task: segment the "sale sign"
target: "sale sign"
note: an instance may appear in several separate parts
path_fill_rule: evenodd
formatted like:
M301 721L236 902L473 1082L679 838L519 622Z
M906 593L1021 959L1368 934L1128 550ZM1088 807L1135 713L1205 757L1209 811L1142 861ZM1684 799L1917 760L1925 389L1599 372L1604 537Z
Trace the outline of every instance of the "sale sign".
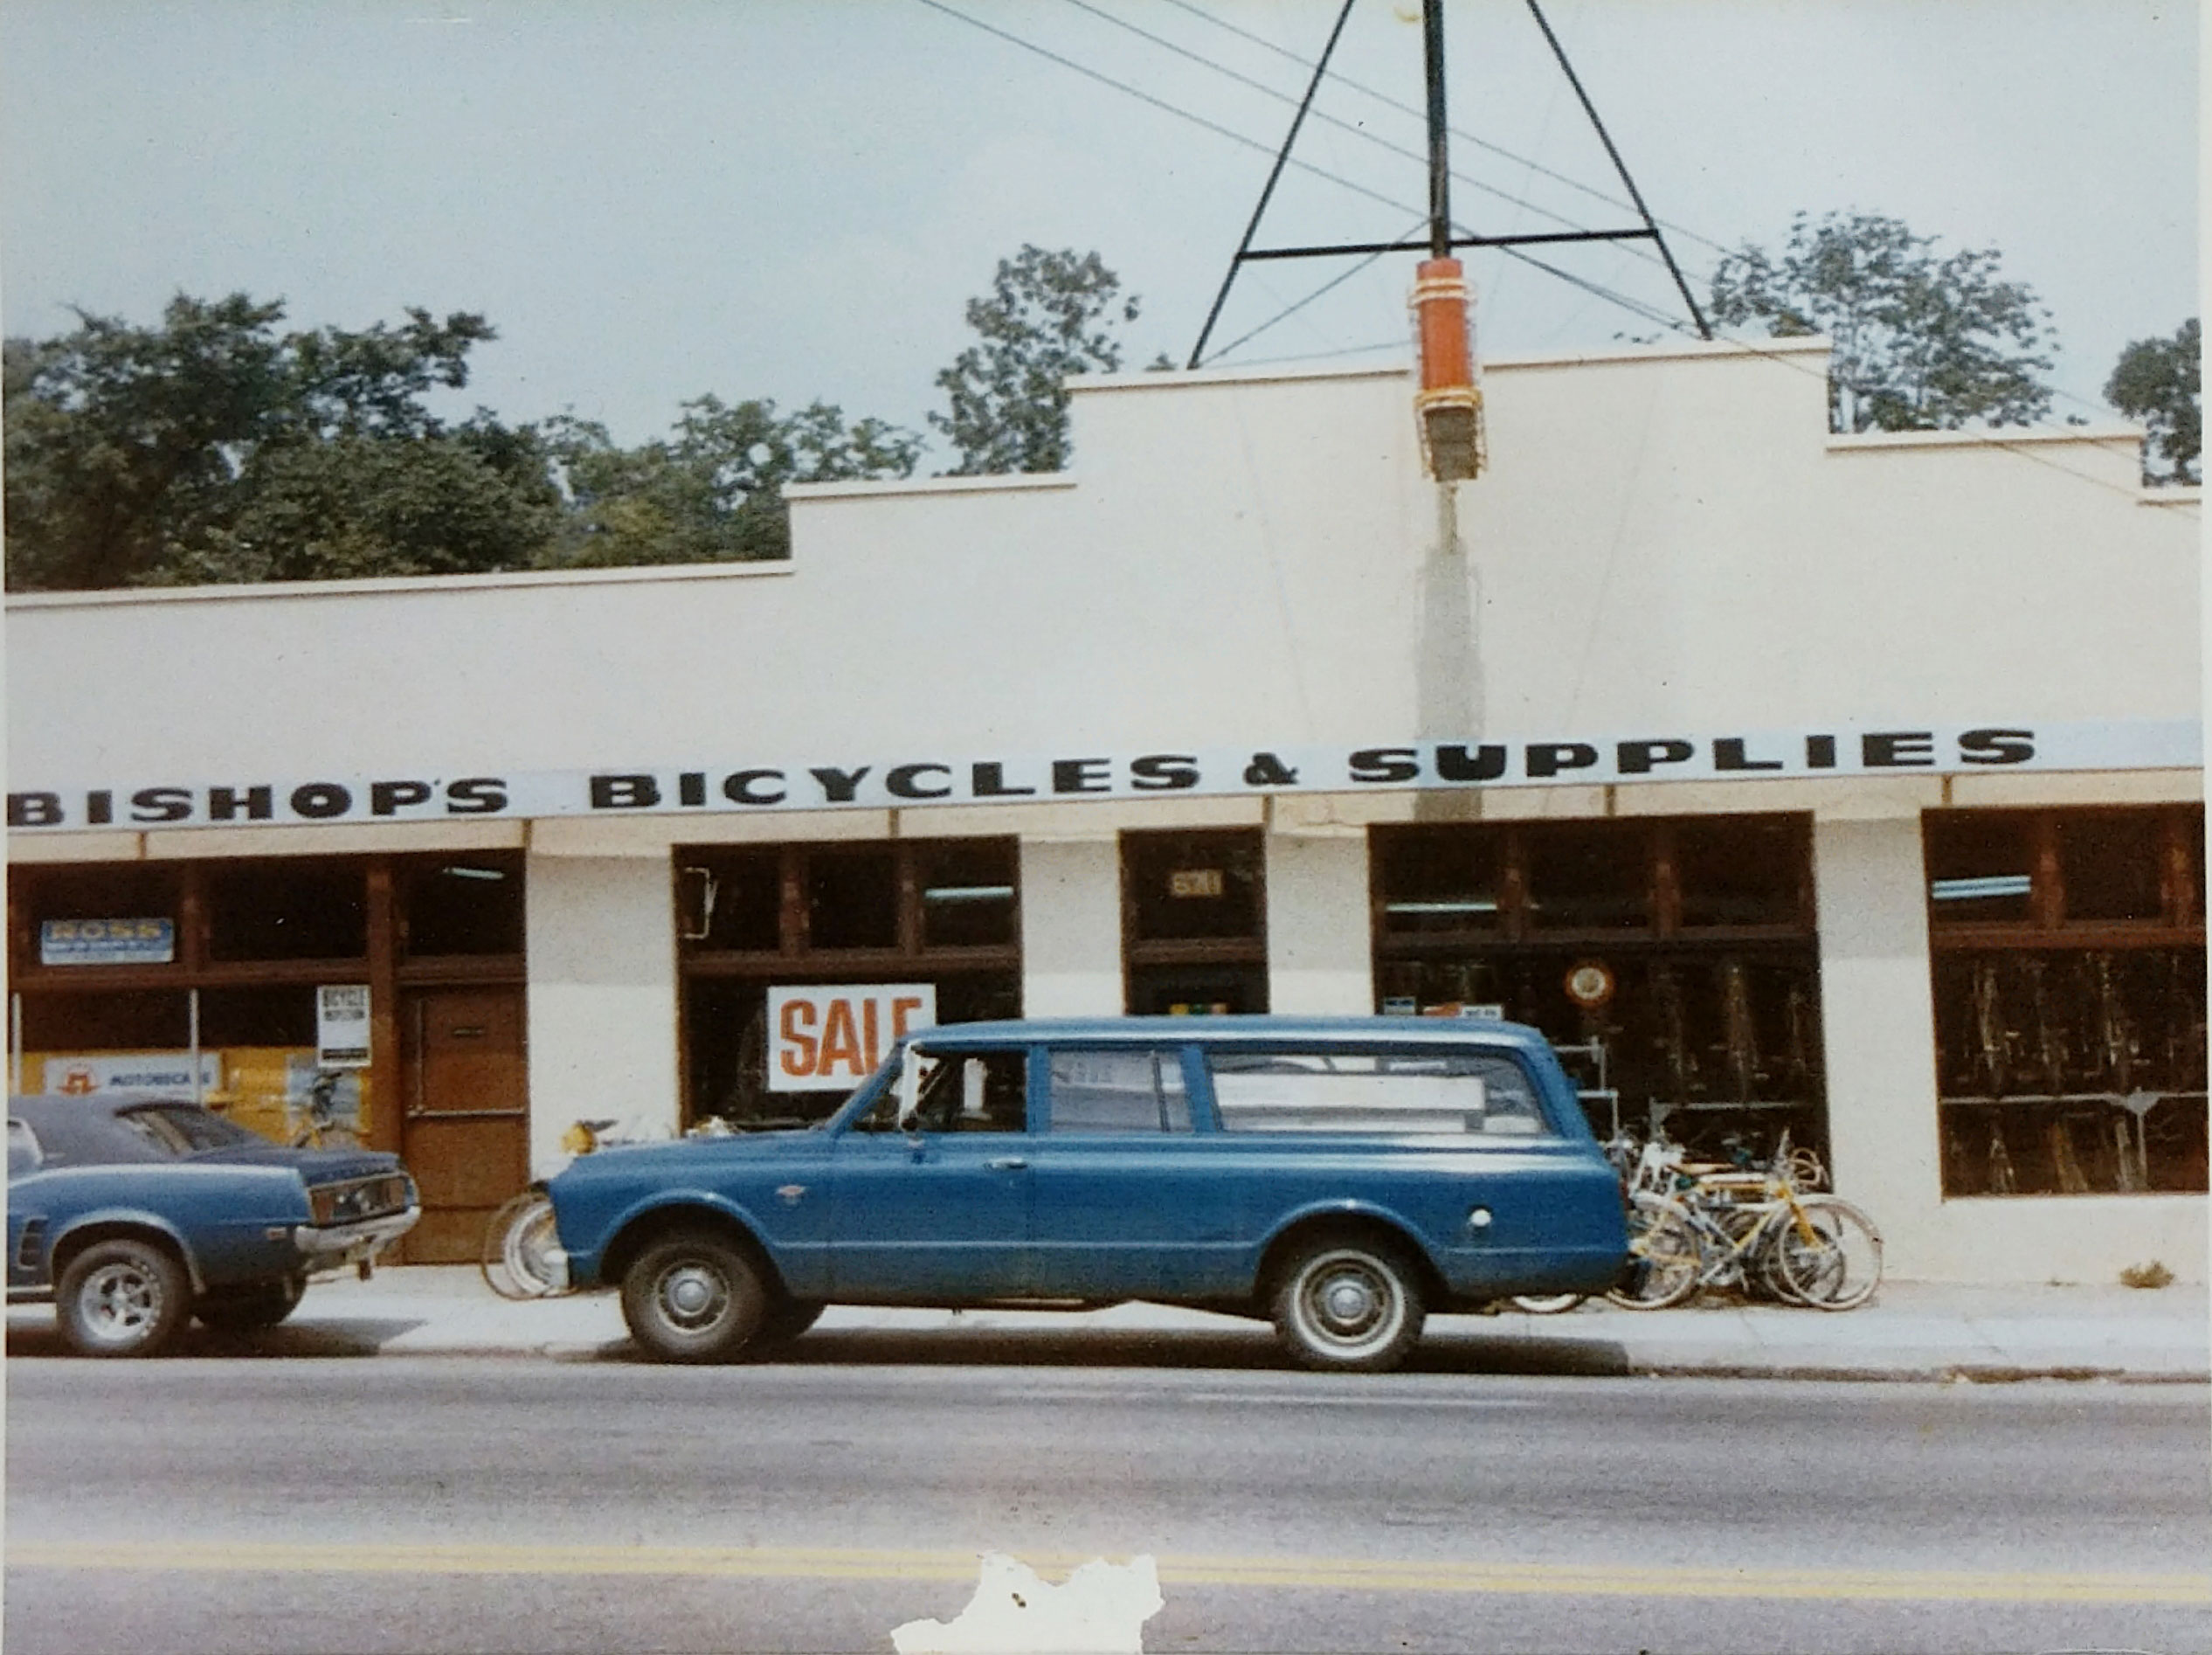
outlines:
M849 1089L874 1072L900 1035L936 1023L935 985L924 983L890 985L815 985L769 987L766 1008L770 1034L766 1082L771 1091Z

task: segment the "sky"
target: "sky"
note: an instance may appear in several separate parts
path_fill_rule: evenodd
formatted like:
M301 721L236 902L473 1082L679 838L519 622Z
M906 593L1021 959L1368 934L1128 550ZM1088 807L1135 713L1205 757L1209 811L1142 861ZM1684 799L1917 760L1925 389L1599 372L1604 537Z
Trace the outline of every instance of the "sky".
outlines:
M8 0L0 9L0 320L10 336L66 333L76 308L150 323L174 293L283 298L292 325L363 327L413 307L484 313L498 330L458 400L516 421L573 412L632 444L664 433L688 397L829 402L920 432L944 399L932 380L969 340L962 308L1023 244L1097 251L1142 303L1125 335L1130 365L1187 358L1245 228L1339 0ZM1544 10L1702 303L1714 260L1745 241L1779 248L1795 214L1858 210L1899 218L1944 251L1991 246L2053 314L2058 417L2112 418L2098 393L2121 348L2197 314L2197 17L2176 0L1548 0ZM1475 233L1635 226L1620 180L1521 0L1445 0L1455 221ZM1255 246L1393 239L1419 232L1427 197L1418 0L1359 0ZM1489 357L1572 353L1675 335L1689 315L1648 248L1612 244L1538 254L1561 275L1497 253L1470 253L1479 349ZM1221 366L1288 361L1358 366L1406 359L1413 254L1245 266L1208 347Z

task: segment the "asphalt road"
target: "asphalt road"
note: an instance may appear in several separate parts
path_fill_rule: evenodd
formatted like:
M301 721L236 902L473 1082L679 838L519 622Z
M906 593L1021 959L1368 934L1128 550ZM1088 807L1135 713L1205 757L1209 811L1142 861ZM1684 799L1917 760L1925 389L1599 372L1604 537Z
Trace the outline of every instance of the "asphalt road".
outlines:
M2207 1396L2194 1387L2055 1383L1938 1386L1408 1375L1353 1380L1247 1368L778 1364L714 1370L509 1359L176 1360L122 1366L21 1357L8 1363L6 1645L11 1655L254 1652L890 1650L894 1625L961 1610L985 1551L1009 1552L1054 1580L1089 1558L1157 1557L1165 1606L1143 1627L1145 1650L2207 1650L2212 1641L2212 1498Z

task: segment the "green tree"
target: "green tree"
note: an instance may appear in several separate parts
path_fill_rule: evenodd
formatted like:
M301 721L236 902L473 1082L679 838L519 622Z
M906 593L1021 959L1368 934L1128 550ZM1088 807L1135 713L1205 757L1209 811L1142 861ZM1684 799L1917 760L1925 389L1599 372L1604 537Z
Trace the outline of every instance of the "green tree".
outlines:
M1829 380L1830 426L1836 432L1953 428L1975 424L2027 424L2047 416L2052 394L2040 377L2050 371L2050 319L2028 285L2000 280L2001 255L1993 248L1936 255L1933 239L1916 235L1897 219L1862 213L1830 213L1815 224L1800 213L1779 259L1750 244L1723 259L1713 277L1711 308L1715 321L1727 326L1764 322L1773 336L1827 335L1834 343Z
M1075 374L1120 368L1123 351L1113 327L1137 320L1139 300L1121 296L1119 279L1095 253L1051 252L1026 244L1013 258L999 260L990 294L968 301L964 320L979 337L935 377L949 400L948 412L929 414L930 423L949 439L959 454L954 476L1064 470L1069 456L1068 398L1062 381Z
M2201 347L2199 318L2190 317L2169 337L2132 342L2122 352L2102 394L2115 409L2145 425L2144 481L2197 483L2201 447ZM2153 454L2164 462L2162 467L2153 467Z
M75 331L48 341L9 340L6 353L5 445L8 583L16 589L81 589L125 585L479 571L527 565L556 527L561 503L534 432L506 427L484 411L455 426L436 418L422 399L434 389L465 386L469 350L496 336L481 315L410 309L403 325L279 332L285 307L235 294L214 301L178 294L153 329L80 312Z
M614 444L602 425L568 419L548 422L549 444L567 482L571 509L550 558L556 564L597 565L779 559L790 557L788 515L780 492L785 484L906 477L911 474L922 447L921 437L871 418L847 423L840 407L817 401L792 414L780 414L771 399L727 404L707 394L683 404L671 438L626 450Z

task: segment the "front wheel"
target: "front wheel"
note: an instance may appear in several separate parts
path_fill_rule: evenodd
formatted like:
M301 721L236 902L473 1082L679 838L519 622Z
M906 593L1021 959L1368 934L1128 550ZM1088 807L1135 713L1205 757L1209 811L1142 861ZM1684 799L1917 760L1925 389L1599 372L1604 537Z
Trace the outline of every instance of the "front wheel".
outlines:
M182 1264L163 1248L144 1241L125 1238L97 1243L79 1254L63 1272L56 1295L59 1330L66 1342L80 1355L103 1358L152 1355L168 1343L187 1321L191 1311L190 1287Z
M1273 1298L1273 1319L1281 1341L1301 1365L1323 1371L1387 1371L1400 1365L1420 1337L1426 1313L1416 1272L1396 1248L1362 1240L1339 1240L1311 1246L1294 1257L1282 1275Z
M1849 1310L1867 1302L1879 1285L1883 1266L1883 1243L1870 1218L1859 1208L1834 1196L1815 1196L1802 1200L1803 1227L1794 1219L1782 1228L1775 1246L1780 1278L1800 1302L1824 1310Z
M711 1234L690 1231L650 1245L625 1273L620 1294L625 1319L636 1342L658 1360L691 1364L734 1361L760 1333L766 1318L770 1297L756 1266L735 1243Z
M1622 1283L1607 1293L1607 1301L1624 1308L1643 1310L1668 1308L1683 1302L1696 1291L1703 1270L1703 1253L1696 1228L1676 1203L1639 1192L1634 1199L1628 1218L1630 1264Z
M527 1299L548 1296L560 1291L546 1257L558 1244L554 1210L549 1196L533 1189L515 1196L499 1208L488 1223L479 1262L485 1281L503 1298Z

